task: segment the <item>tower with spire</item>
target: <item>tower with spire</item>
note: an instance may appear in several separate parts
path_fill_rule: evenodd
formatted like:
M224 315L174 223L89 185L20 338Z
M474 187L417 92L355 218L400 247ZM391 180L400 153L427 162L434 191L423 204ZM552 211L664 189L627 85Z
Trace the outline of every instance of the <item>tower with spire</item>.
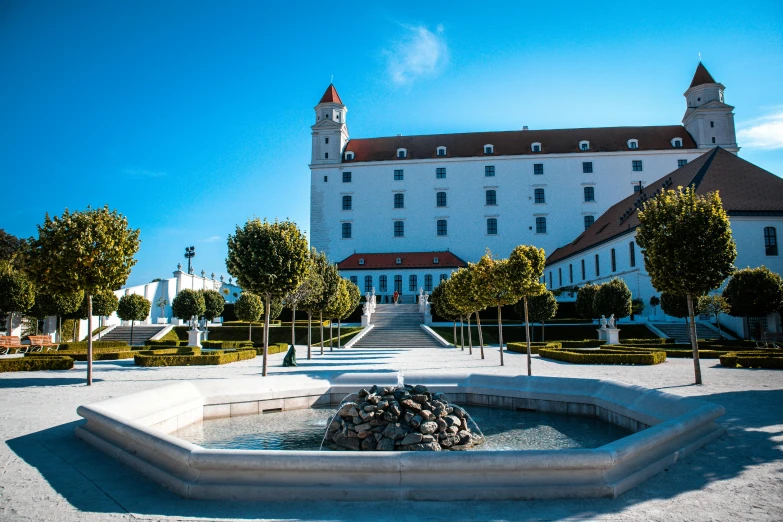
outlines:
M315 108L316 121L312 127L312 152L311 165L318 165L339 164L341 160L341 155L349 139L346 121L347 108L342 102L333 84L331 83Z
M687 104L687 108L682 121L684 126L694 139L698 148L703 149L719 146L736 154L739 150L737 142L734 121L733 107L724 102L724 86L716 81L700 61L697 67L689 88L684 94Z

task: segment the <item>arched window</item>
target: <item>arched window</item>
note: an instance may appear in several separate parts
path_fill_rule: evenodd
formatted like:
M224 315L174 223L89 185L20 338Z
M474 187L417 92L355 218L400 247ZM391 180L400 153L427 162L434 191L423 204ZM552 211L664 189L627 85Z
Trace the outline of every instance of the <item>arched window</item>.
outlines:
M541 152L542 148L542 146L540 142L535 142L531 144L531 148L532 152Z
M436 206L439 207L446 207L447 205L447 197L446 192L437 192L436 195Z
M417 283L417 276L416 274L413 274L409 275L409 291L414 293L417 289L418 284Z
M545 193L543 188L536 188L534 191L534 203L545 203Z
M404 148L400 148L398 149L397 150L397 158L406 158L407 156L407 150Z
M372 276L370 275L366 275L364 279L365 292L368 293L372 291L372 285L373 287L372 280Z
M404 194L402 193L395 193L394 196L394 208L404 208Z
M680 138L675 138L671 140L672 146L675 148L682 148L682 139Z
M778 247L776 233L776 229L773 227L764 227L764 235L765 251L767 256L778 256Z
M595 200L594 186L587 186L583 188L584 196L584 201L587 202L594 202Z
M354 152L350 151L347 151L345 154L345 159L348 161L354 160L355 154L354 156Z
M627 143L629 149L638 149L638 140L636 139L629 139Z
M590 149L590 145L589 141L585 140L579 142L579 149L583 151L586 151Z
M614 248L613 247L610 251L611 269L612 272L615 272L617 270L616 265L616 252Z
M584 218L584 228L587 229L594 223L594 216L592 215L585 215Z
M352 196L348 195L344 195L342 198L342 210L352 210Z
M349 223L342 223L342 238L345 239L350 239L352 236L352 224L348 222Z
M433 288L433 278L432 274L427 274L425 275L424 284L424 290L427 292L431 292Z
M447 148L444 146L438 146L436 152L437 156L446 156L447 154Z
M485 194L485 204L491 206L497 205L496 191L494 190L487 190Z
M383 275L379 276L379 291L382 292L387 292L388 290L388 280L386 275Z
M493 154L494 152L494 146L491 144L485 144L484 147L484 153L487 154Z
M394 237L404 237L404 222L402 221L395 221L394 224Z
M635 244L632 240L629 244L629 254L630 264L631 268L636 266L635 251Z

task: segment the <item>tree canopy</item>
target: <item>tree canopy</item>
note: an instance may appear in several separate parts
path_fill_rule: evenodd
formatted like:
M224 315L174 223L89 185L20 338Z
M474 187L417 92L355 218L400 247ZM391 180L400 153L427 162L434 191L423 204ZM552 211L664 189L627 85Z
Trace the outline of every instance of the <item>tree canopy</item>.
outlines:
M689 316L686 297L681 295L674 294L667 292L662 292L660 298L660 305L663 312L671 317L685 318Z
M223 313L225 305L225 300L219 291L210 289L201 291L205 305L204 311L200 314L210 321L214 320L215 318L220 317Z
M110 315L118 309L119 301L118 297L114 293L113 291L108 290L104 290L93 295L92 309L93 315L102 317Z
M0 263L0 311L11 314L16 313L24 313L31 309L35 303L36 294L34 285L22 271L14 267L7 260Z
M172 301L172 312L175 317L189 322L194 317L202 316L206 310L205 297L202 292L189 289L182 289Z
M596 313L594 304L595 302L595 296L598 290L598 285L588 283L578 289L575 306L578 315L583 318L588 319L595 319L599 314Z
M252 323L258 320L264 312L264 308L262 300L256 295L249 291L243 291L237 300L234 307L235 314L239 320L249 322L249 337L248 339L252 341Z
M117 315L121 320L128 321L142 321L146 319L149 314L151 306L151 302L142 296L137 294L129 294L123 296L119 300L117 311Z
M610 316L614 313L615 319L620 319L630 315L632 307L632 295L624 280L617 278L613 279L599 286L594 297L594 308L596 315Z
M771 271L765 266L755 268L746 268L735 272L729 280L723 292L723 297L727 300L730 309L728 313L733 316L742 317L752 317L765 316L780 309L783 298L783 281L780 275Z

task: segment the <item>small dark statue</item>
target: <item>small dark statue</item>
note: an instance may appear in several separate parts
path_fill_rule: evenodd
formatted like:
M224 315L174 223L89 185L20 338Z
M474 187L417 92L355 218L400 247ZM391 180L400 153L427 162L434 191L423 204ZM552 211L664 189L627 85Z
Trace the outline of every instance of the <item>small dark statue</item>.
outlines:
M283 361L283 366L286 367L297 366L296 359L296 354L294 345L291 345Z

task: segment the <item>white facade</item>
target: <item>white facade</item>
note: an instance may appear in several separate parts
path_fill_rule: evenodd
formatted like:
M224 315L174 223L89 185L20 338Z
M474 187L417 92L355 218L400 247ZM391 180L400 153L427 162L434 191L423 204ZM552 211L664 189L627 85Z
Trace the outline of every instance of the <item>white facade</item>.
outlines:
M364 270L355 270L349 269L341 270L341 276L349 279L357 285L363 295L374 290L379 303L391 303L396 288L403 298L400 302L411 303L416 302L416 297L420 291L431 293L434 287L438 285L441 279L448 279L456 268L442 268L383 268Z

